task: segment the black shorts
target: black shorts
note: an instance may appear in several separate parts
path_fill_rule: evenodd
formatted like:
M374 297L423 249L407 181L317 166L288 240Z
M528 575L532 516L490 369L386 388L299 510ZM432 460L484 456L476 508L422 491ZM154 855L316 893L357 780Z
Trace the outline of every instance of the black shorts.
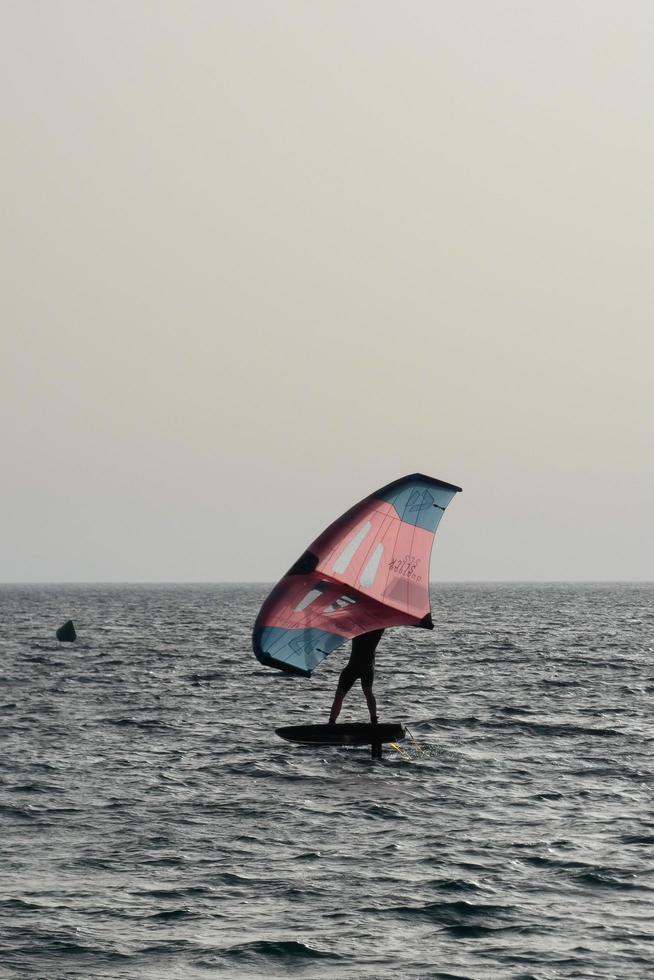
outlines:
M364 688L372 686L374 679L374 655L364 663L359 663L355 662L351 659L341 673L338 683L338 687L342 692L347 693L351 688L357 679L361 679L361 684Z
M341 673L337 687L345 694L349 691L357 679L361 679L362 688L372 687L374 679L374 662L375 651L384 630L377 630L355 637L352 642L352 652L348 663Z

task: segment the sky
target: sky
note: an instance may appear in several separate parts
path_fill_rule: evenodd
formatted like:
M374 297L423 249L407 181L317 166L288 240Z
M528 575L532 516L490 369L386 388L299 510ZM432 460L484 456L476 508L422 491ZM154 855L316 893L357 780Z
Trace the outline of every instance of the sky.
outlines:
M433 580L652 580L654 576L653 332L654 284L654 6L647 0L450 0L234 0L0 0L0 269L0 516L0 581L268 581L277 579L327 524L375 488L416 470L462 486L441 524L431 566Z

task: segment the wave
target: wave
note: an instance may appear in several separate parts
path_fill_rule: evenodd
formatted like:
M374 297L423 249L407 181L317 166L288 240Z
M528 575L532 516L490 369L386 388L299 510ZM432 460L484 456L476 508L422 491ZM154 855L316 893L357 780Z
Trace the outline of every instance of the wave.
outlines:
M439 925L456 938L473 938L510 931L522 933L533 931L535 925L514 921L515 911L512 907L486 904L479 904L460 900L451 902L434 902L416 906L399 905L383 909L366 908L361 911L378 915L399 917L410 922L415 921L427 920L433 925Z
M66 961L72 958L115 961L123 961L130 960L132 956L117 950L88 943L79 942L71 938L44 934L37 930L23 930L23 941L25 945L11 946L5 943L3 952L7 959L14 958L24 966L27 957L38 956L39 960L57 958ZM44 973L39 972L38 976L53 976L52 971Z
M221 952L223 956L234 959L249 959L255 957L263 957L281 961L285 960L296 961L301 959L312 960L343 960L343 955L318 949L301 942L292 940L258 940L225 948Z
M648 845L654 844L654 834L625 834L620 837L620 841L625 844Z
M535 867L549 868L553 871L568 872L571 880L581 885L597 888L613 888L619 890L640 890L651 891L653 887L637 880L637 874L627 869L606 867L573 860L566 860L536 855L522 857L524 862Z
M35 782L29 782L29 783L9 785L5 788L6 792L17 793L41 793L50 795L57 794L63 795L65 791L59 787L51 784Z
M213 889L207 886L201 886L193 886L173 888L137 889L131 890L130 894L137 896L148 897L160 899L177 899L189 896L205 896L213 894Z
M99 724L106 724L118 727L134 727L142 729L159 731L164 730L168 730L172 732L178 731L177 727L160 719L113 718L105 717L97 720Z
M150 921L175 921L183 919L199 918L201 914L186 907L178 909L164 910L150 914L146 918Z
M544 735L548 737L621 737L623 733L611 728L595 728L576 725L568 723L552 723L520 721L516 720L512 723L488 723L488 727L497 728L509 728L529 734L538 735Z
M650 891L654 890L651 886L645 884L634 880L625 880L625 876L637 879L636 875L626 871L617 871L610 869L598 869L584 872L576 876L576 880L581 884L588 885L595 888L607 888L619 890L627 890Z
M41 810L36 810L28 806L24 807L14 806L4 804L0 804L0 816L12 817L23 820L33 820L38 818L42 812Z
M430 887L440 891L451 892L465 892L474 893L495 890L489 886L484 886L477 882L463 879L439 879L423 883Z
M0 900L0 909L3 909L19 911L37 911L41 912L43 910L43 906L33 902L29 902L16 898Z

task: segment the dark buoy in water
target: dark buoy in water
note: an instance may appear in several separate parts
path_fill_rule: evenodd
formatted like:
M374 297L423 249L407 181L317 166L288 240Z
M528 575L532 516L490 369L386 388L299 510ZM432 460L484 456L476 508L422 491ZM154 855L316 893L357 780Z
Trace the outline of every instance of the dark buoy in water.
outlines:
M69 620L56 630L56 638L61 642L72 642L76 640L76 632L72 620Z

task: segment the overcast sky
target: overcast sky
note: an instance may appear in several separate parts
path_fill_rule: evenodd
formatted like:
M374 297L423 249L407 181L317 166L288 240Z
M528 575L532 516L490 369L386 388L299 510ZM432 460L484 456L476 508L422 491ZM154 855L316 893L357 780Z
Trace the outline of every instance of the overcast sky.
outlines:
M463 486L441 523L431 568L433 580L654 579L654 331L654 5L648 0L461 0L400 3L383 0L121 0L0 0L1 255L0 326L0 581L269 580L278 578L319 531L352 503L398 476L419 471Z

